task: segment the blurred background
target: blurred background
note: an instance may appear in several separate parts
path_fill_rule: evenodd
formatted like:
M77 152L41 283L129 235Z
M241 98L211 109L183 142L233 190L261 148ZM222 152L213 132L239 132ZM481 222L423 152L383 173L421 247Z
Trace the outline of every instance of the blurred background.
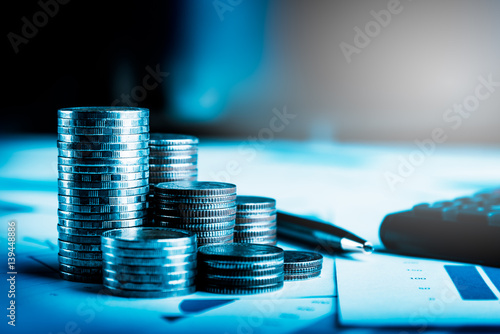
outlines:
M150 108L151 112L151 130L190 133L199 136L246 139L268 126L276 111L297 115L288 126L274 134L278 138L303 140L350 141L410 141L429 137L436 127L446 128L449 142L500 143L500 89L484 99L455 130L444 118L448 109L474 95L480 76L500 82L500 49L498 41L500 1L396 1L204 0L111 2L52 0L11 1L1 13L4 39L0 133L56 133L56 109L63 107L98 105L130 105Z

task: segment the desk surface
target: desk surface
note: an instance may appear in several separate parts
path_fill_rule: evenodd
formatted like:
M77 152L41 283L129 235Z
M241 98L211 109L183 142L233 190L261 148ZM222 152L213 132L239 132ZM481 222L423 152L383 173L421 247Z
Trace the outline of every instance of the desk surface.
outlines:
M72 283L60 280L57 275L57 216L57 153L55 137L18 137L0 138L0 211L2 247L2 262L7 263L6 244L7 222L14 219L17 223L16 329L8 326L4 315L1 327L13 332L64 333L137 332L143 329L147 332L274 333L304 332L401 333L400 329L340 328L337 323L337 298L334 281L334 256L325 253L325 267L320 279L298 284L287 284L281 293L248 297L223 296L201 293L184 298L153 300L132 300L102 295L101 285ZM484 147L437 147L433 153L415 161L417 145L402 146L288 142L274 141L266 143L211 141L201 141L199 157L199 179L225 181L237 184L239 193L276 197L279 209L329 220L370 240L379 248L378 228L385 214L408 208L417 203L468 195L483 188L500 184L500 149ZM299 246L280 241L280 246L291 250ZM6 274L2 270L2 290L7 292ZM388 175L399 176L397 183L388 182ZM443 329L426 332L447 333L459 330ZM402 331L417 332L413 327Z

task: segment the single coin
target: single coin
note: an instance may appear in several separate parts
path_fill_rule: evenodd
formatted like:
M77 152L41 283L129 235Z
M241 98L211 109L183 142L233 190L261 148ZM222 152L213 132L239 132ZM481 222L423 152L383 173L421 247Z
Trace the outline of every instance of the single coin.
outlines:
M60 203L76 205L118 205L138 203L147 201L147 195L132 196L114 197L77 197L58 195L58 202Z
M140 187L124 189L75 189L58 187L58 191L59 195L67 196L82 197L95 197L99 198L104 197L114 197L135 196L146 195L149 191L149 185Z
M93 276L97 276L101 277L102 275L102 270L99 266L99 268L85 267L81 267L63 264L59 263L59 270L67 273L79 275Z
M149 164L150 170L156 172L171 172L189 170L197 170L197 161L193 161L195 162L185 163L178 163L156 164Z
M198 155L198 150L199 149L195 148L194 149L186 150L182 150L168 151L164 150L156 151L151 151L150 157L153 158L173 157L180 156L189 156Z
M307 267L316 267L321 265L324 257L320 254L315 252L297 251L285 251L284 256L284 262L285 270L292 269L297 269Z
M58 156L58 164L66 165L79 166L122 166L131 165L148 164L148 157L130 158L77 158L70 158Z
M212 268L216 268L232 270L259 270L264 269L275 268L283 265L283 261L279 259L262 262L249 262L229 260L227 261L215 260L203 259L199 258L200 267L207 266Z
M220 223L229 222L234 223L235 219L235 215L222 216L216 217L183 217L179 215L175 216L163 215L156 212L155 219L157 222L161 222L175 224L205 224Z
M199 139L193 136L179 134L161 133L151 133L150 144L153 145L164 146L169 145L167 146L176 145L195 145L199 143Z
M102 283L102 279L101 275L90 275L92 276L74 274L61 271L60 270L59 274L61 278L68 281L86 283Z
M59 248L59 254L62 256L70 258L88 260L102 260L102 253L100 252L82 252L78 251L68 250L61 248Z
M193 224L171 223L171 224L162 222L162 226L169 227L197 232L201 232L217 230L225 230L234 228L234 223L235 222L232 221L228 222L217 223L201 224Z
M142 210L125 212L105 213L80 213L58 210L58 217L62 219L77 220L87 220L87 221L91 220L104 221L121 220L142 218L147 215L147 210Z
M98 118L75 119L69 118L58 118L58 126L71 127L96 128L119 128L130 127L149 126L149 118L147 117L137 119L120 119Z
M275 229L273 230L269 230L243 231L235 231L235 237L244 239L245 238L277 238L277 233L276 235L277 230Z
M111 263L105 262L102 263L103 270L108 270L117 272L122 274L127 273L127 274L142 275L173 275L177 273L196 270L196 261L191 261L193 262L189 262L178 264L171 264L159 266L141 266L119 265Z
M264 239L256 240L251 239L237 238L235 236L234 241L236 243L245 243L254 244L269 245L274 246L277 244L277 240L275 239L268 239L262 240Z
M252 277L230 276L215 275L206 273L202 273L200 276L203 281L203 284L222 286L235 287L247 287L265 285L276 284L284 282L284 277L283 273L273 275Z
M156 205L156 213L160 216L173 216L190 217L197 218L210 217L214 217L227 216L234 215L236 211L236 207L219 209L206 210L184 209L186 210L180 209L168 209L162 206Z
M276 209L270 209L272 210L250 211L237 211L237 217L240 218L252 219L256 218L256 219L268 217L276 215L277 211Z
M73 228L60 225L58 223L57 228L58 233L68 234L76 236L99 236L100 238L101 234L106 230L98 229L93 229L77 228Z
M116 296L131 298L163 298L176 297L188 295L193 293L196 291L196 287L194 285L186 288L181 289L167 290L148 291L140 290L130 290L120 289L104 285L107 289L109 294Z
M76 251L81 252L99 252L101 251L101 247L100 242L98 244L80 243L69 242L59 239L58 238L58 243L59 249L63 249Z
M149 166L146 164L131 165L115 166L77 166L58 164L58 172L69 173L73 173L86 174L84 173L93 174L100 174L98 173L107 174L123 174L134 173L145 172L149 171Z
M254 277L271 276L285 273L284 272L283 265L272 267L260 269L231 269L213 268L209 266L205 263L199 263L198 270L201 275L219 275L229 277Z
M277 225L276 221L270 222L263 222L251 223L239 224L239 222L237 218L236 220L235 231L240 231L242 232L256 230L263 230L276 229Z
M155 178L151 178L149 179L150 185L155 185L160 183L169 182L188 181L196 181L197 179L197 175L192 175L194 176L186 176L170 178L161 178L159 179Z
M196 275L196 270L185 271L162 275L156 274L150 274L146 275L142 274L133 274L117 272L108 269L104 269L103 272L105 277L119 281L124 281L134 283L157 283L174 281L181 280L193 279Z
M79 159L88 158L94 159L97 158L136 158L149 156L149 149L134 150L108 151L102 151L70 150L58 149L58 155L62 157L75 158L81 158Z
M171 246L176 247L194 244L196 243L196 235L192 232L175 229L164 228L160 227L139 227L135 228L117 229L105 232L102 236L102 244L113 247L126 248L157 249Z
M316 271L318 272L314 272L305 274L293 275L289 275L285 274L284 279L285 281L289 281L306 280L314 278L320 276L321 272L322 271Z
M160 194L177 195L181 196L200 197L224 195L232 195L236 193L236 185L228 183L218 182L194 181L196 182L182 181L177 182L162 183L155 186L156 193Z
M59 179L64 180L70 181L85 182L105 182L128 181L142 179L149 177L149 171L141 171L143 172L131 173L117 173L113 174L89 173L68 173L60 172L58 173Z
M235 231L231 228L222 230L202 231L196 231L197 237L199 238L203 238L228 237L233 236L234 232Z
M197 239L197 243L199 247L206 245L226 244L229 244L233 242L233 235L228 235L230 236L216 237L198 237Z
M93 135L91 136L100 135L121 135L140 134L149 133L149 126L123 127L106 127L102 128L94 127L82 127L62 126L58 126L58 134L79 135Z
M78 189L103 189L101 190L109 189L136 188L145 186L149 184L149 180L147 178L143 179L126 181L108 181L96 182L74 181L69 181L58 179L58 186L63 188Z
M192 210L196 211L205 210L221 210L234 209L235 207L234 202L216 203L199 204L197 203L174 203L161 200L162 199L158 197L155 202L155 206L160 209L169 210L182 211L186 211Z
M95 143L86 141L78 142L64 142L58 141L57 146L59 149L72 150L74 149L82 151L102 151L125 150L129 150L148 149L148 142L146 141L135 142L121 143Z
M290 275L295 275L306 274L321 271L322 269L322 265L318 265L320 266L309 267L305 267L298 269L288 269L284 270L285 274Z
M238 216L237 215L238 224L251 224L258 223L271 222L275 222L276 220L276 214L272 215L268 215L270 216L265 215L261 216L254 216L251 218L245 218Z
M64 264L75 266L84 267L101 267L101 260L88 260L76 259L63 256L59 254L58 253L58 257L59 263Z
M198 144L188 145L156 145L149 143L149 147L150 147L152 152L165 152L180 151L184 151L197 150L198 148Z
M84 244L91 244L96 245L94 244L99 244L100 240L100 236L77 236L68 234L60 233L59 234L59 240L69 242L67 243Z
M74 135L58 134L58 140L65 142L77 142L100 143L128 143L144 141L149 141L149 134L120 135L93 135L95 136L87 135Z
M170 256L193 254L197 253L197 248L195 244L190 244L177 247L172 246L163 248L153 249L141 249L135 248L131 249L127 248L121 248L113 247L105 245L102 246L102 251L106 253L115 254L124 257L147 258L164 258Z
M133 227L137 227L145 225L148 221L147 217L142 218L132 219L125 220L97 221L72 220L66 219L59 219L59 225L72 228L95 229L100 229L104 230L109 229L124 228Z
M191 169L189 170L184 170L165 172L160 172L152 171L151 174L151 178L159 179L162 178L167 178L167 179L171 178L187 176L193 176L197 175L198 171L197 169Z
M231 203L234 205L236 197L236 194L221 196L192 197L169 195L161 194L163 193L159 192L154 194L157 201L167 204L171 203L174 204L180 203L187 204L208 204L227 203Z
M80 213L115 213L126 212L131 211L144 210L148 208L148 203L145 201L139 203L116 205L76 205L61 203L59 203L58 208L63 211L73 212Z
M194 285L194 278L190 278L182 280L172 281L164 281L157 283L153 283L139 282L141 283L134 282L118 281L113 278L107 277L104 273L103 278L103 284L108 287L112 287L120 289L133 290L156 291L166 289L182 289Z
M115 253L109 253L104 251L108 248L103 248L103 262L111 263L116 265L141 266L162 266L166 264L178 264L188 262L196 262L196 253L189 254L171 255L167 257L150 258L138 257L124 257L120 256Z
M243 238L240 234L236 235L235 233L235 237L239 239L246 240L245 244L246 243L256 243L258 244L267 243L267 242L276 240L276 234L272 234L263 236L251 236L253 237L243 236Z
M215 245L200 247L199 252L200 259L203 260L207 259L212 260L232 261L239 262L267 262L276 260L283 261L284 255L283 249L278 247L261 245L242 244L235 243L228 245Z
M204 285L200 288L204 291L218 294L245 295L265 293L275 292L283 288L283 283L274 284L265 286L241 287L224 287L216 285Z
M241 196L237 196L236 201L238 212L243 211L264 211L275 210L276 206L276 200L271 198L266 197L254 196Z
M127 107L115 107L111 106L105 107L98 106L96 107L81 107L63 108L58 110L58 117L61 118L80 119L95 118L126 119L129 118L140 118L149 117L149 109L145 108Z
M161 158L157 157L149 158L149 164L153 165L157 165L178 164L183 164L192 163L196 164L197 162L197 155L181 155L183 156L167 157L163 157Z

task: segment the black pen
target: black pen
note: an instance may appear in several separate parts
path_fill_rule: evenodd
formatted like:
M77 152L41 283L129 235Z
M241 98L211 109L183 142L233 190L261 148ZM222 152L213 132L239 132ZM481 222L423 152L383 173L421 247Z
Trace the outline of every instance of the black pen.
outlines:
M278 235L315 245L319 245L326 248L331 248L342 251L360 251L366 253L372 253L374 249L372 244L350 232L338 227L322 222L300 217L286 213L278 212L277 217Z

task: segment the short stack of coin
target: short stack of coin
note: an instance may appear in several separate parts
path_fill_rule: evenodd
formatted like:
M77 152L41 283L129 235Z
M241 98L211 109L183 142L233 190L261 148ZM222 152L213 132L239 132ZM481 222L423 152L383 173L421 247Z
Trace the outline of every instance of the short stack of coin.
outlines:
M315 252L297 251L285 251L284 256L284 275L285 281L305 280L317 277L321 274L323 258L321 254Z
M146 222L147 210L147 196L149 189L149 149L149 110L140 108L116 107L83 107L59 109L58 114L58 178L59 222L58 226L59 238L59 262L60 274L63 279L82 282L102 282L100 236L106 229L141 226Z
M124 297L149 298L160 298L182 296L195 292L196 263L196 235L192 232L166 228L144 227L117 229L104 232L102 236L103 268L103 284L112 294Z
M197 285L199 290L215 293L226 294L253 294L271 292L281 289L283 287L284 277L283 271L284 253L282 249L278 247L267 245L232 243L233 244L215 245L208 245L199 248L198 257L198 270Z
M161 133L151 133L149 145L150 149L150 189L149 200L150 206L149 210L150 214L150 220L154 221L154 186L159 183L178 181L196 181L198 173L197 165L198 147L198 138L188 135Z
M235 231L234 238L234 242L241 243L250 243L259 244L276 245L277 241L276 208L276 201L271 198L255 196L237 196L236 202L237 206Z
M217 182L183 181L159 183L155 187L155 226L162 226L183 229L197 233L198 246L221 243L231 243L233 239L236 207L236 186L233 184Z

